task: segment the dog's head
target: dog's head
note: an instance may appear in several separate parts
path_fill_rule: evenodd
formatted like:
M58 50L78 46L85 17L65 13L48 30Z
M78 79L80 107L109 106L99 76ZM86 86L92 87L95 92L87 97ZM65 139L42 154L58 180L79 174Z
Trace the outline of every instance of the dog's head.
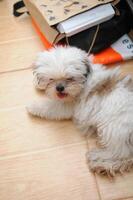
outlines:
M89 66L87 54L83 51L77 48L73 47L57 47L53 48L48 51L43 52L39 54L37 59L35 63L34 73L36 85L36 87L45 91L45 94L51 98L54 98L59 99L63 101L70 101L76 98L80 93L84 87L84 85L87 79L87 77L90 72L90 66Z

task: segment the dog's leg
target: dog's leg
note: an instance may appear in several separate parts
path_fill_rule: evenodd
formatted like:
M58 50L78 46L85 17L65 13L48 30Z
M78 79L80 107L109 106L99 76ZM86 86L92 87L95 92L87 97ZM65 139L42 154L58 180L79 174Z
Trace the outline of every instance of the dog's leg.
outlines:
M54 101L47 99L46 100L39 102L34 103L28 106L27 107L27 111L31 114L35 116L41 117L42 118L53 119L60 120L65 119L69 119L71 118L73 113L73 109L70 105L63 103Z
M133 166L133 156L126 158L121 159L117 159L107 158L107 155L111 156L111 152L106 151L99 149L95 150L94 150L87 154L87 158L89 162L89 166L92 171L97 173L100 174L106 174L112 177L118 172L120 173L124 173L126 171L130 171L130 170ZM104 157L105 155L105 159Z
M121 134L115 132L112 127L112 133L111 131L108 135L106 134L105 136L105 132L111 130L109 129L103 129L105 130L101 133L100 134L100 145L102 145L104 146L98 149L95 149L91 151L87 154L87 158L89 162L90 169L98 173L106 173L112 175L110 176L114 176L116 172L123 172L130 169L132 166L133 168L133 131L131 135L130 133L129 135L127 127L125 129L121 127Z

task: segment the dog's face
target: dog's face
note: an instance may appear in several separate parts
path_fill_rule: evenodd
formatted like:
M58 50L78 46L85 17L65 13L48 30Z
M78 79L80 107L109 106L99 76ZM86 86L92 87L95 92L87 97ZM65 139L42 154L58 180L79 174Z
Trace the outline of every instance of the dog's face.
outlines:
M90 70L88 62L87 54L83 51L77 48L73 47L56 47L48 51L46 51L42 53L40 53L35 64L35 69L34 71L35 79L37 79L36 83L36 87L45 91L45 93L48 97L56 99L59 99L63 101L71 101L75 99L80 93L84 87L88 74Z

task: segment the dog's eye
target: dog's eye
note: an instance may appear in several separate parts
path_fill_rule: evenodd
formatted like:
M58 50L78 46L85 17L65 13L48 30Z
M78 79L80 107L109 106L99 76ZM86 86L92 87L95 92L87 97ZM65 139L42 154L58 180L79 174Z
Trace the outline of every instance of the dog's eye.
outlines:
M50 78L49 81L54 81L54 79Z
M87 79L88 74L87 73L83 75L86 77Z
M73 81L75 79L72 77L68 78L67 77L67 81Z

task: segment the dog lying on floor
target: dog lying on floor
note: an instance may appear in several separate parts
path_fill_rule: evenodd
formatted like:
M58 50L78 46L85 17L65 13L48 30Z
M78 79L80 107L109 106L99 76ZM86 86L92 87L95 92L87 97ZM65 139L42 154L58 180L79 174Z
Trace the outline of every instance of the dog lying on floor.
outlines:
M87 156L91 170L98 173L106 173L114 176L116 172L123 172L129 170L133 165L133 81L131 77L127 76L123 78L120 77L120 72L119 68L109 69L99 66L90 66L87 55L84 51L74 47L56 47L51 50L40 53L35 63L34 70L34 84L37 89L44 90L46 95L48 98L41 102L37 102L30 105L27 109L29 113L36 116L43 117L47 119L54 119L59 120L72 118L74 122L84 135L90 135L97 134L98 142L100 144L98 148L89 152Z

